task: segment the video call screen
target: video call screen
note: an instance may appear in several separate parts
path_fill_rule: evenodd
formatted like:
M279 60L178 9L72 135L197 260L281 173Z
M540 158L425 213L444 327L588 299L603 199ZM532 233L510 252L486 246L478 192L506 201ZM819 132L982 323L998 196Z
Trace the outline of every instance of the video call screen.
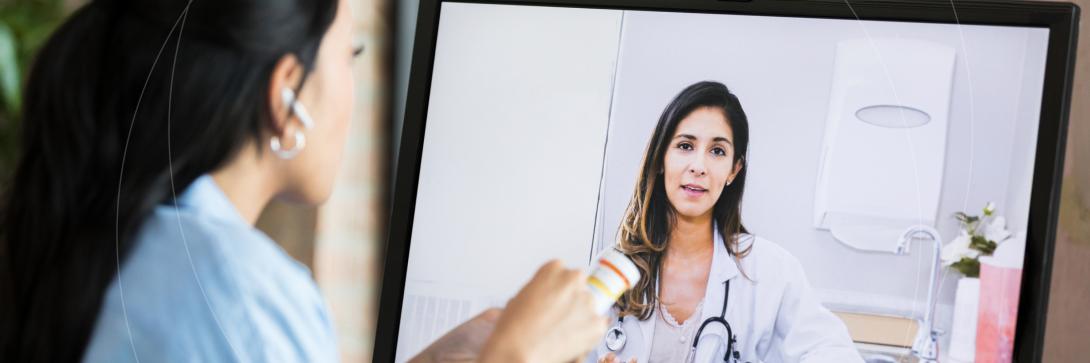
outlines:
M925 307L933 254L924 242L913 244L911 254L894 254L898 238L909 225L934 226L945 242L955 239L962 228L954 213L980 214L989 201L1011 235L1004 243L1024 251L1049 31L1045 28L785 17L456 3L441 4L426 116L396 358L404 362L450 329L490 307L502 307L545 261L558 258L570 267L587 266L598 252L616 244L620 222L632 197L649 141L663 111L679 91L702 80L723 83L738 97L749 122L748 172L740 219L750 232L777 244L798 258L814 291L829 310L918 317ZM950 330L958 275L943 267L936 311L936 328Z

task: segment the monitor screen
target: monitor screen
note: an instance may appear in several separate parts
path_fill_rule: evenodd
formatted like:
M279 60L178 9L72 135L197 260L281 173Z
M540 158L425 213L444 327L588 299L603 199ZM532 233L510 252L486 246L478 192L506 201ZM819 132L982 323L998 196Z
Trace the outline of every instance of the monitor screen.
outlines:
M738 208L721 207L731 198L714 198L713 205L737 216L748 235L764 241L752 247L776 250L797 260L810 294L844 323L862 355L910 347L923 324L934 280L933 327L947 333L938 337L941 357L970 353L980 310L1017 309L1019 279L1026 243L1050 32L1047 27L943 23L443 2L440 6L424 118L415 199L411 217L395 361L406 361L450 329L489 307L502 307L545 261L559 259L569 266L587 266L600 251L621 244L625 222L642 197L664 201L675 215L701 215L699 202L686 205L672 194L699 199L704 195L739 195ZM727 109L680 106L700 88L724 89L736 98ZM713 133L723 125L695 123L697 111L712 109L726 121L726 142L682 135L681 129ZM748 354L755 361L787 360L782 348L766 346ZM658 189L644 194L640 188L649 181ZM974 258L991 251L983 268ZM971 279L985 269L989 280ZM669 113L683 112L672 126Z

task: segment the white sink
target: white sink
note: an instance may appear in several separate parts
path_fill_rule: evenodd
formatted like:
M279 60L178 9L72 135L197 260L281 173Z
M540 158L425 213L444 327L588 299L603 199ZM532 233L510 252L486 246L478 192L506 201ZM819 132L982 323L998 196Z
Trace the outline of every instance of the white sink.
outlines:
M857 342L856 346L860 353L866 363L915 363L919 360L912 355L909 348L862 343Z

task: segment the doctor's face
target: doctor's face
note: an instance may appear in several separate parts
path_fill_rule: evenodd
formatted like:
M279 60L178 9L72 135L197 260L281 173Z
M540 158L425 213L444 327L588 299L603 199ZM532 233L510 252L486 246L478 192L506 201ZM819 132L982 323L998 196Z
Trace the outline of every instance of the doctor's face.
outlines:
M733 140L733 134L723 110L710 107L697 108L680 121L669 143L663 162L664 185L668 199L673 208L682 216L687 218L710 216L713 208L725 187L732 181L736 174Z

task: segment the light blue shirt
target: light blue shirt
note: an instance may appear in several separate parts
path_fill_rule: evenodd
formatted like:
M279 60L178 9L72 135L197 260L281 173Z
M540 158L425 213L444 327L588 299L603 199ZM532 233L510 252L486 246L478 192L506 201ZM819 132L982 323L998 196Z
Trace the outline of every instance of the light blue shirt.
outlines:
M338 360L334 333L327 307L308 269L293 259L264 234L247 223L210 176L206 175L196 180L178 199L178 205L161 205L148 217L136 235L135 244L120 271L120 283L116 277L105 292L104 301L84 358L85 362L327 362Z

